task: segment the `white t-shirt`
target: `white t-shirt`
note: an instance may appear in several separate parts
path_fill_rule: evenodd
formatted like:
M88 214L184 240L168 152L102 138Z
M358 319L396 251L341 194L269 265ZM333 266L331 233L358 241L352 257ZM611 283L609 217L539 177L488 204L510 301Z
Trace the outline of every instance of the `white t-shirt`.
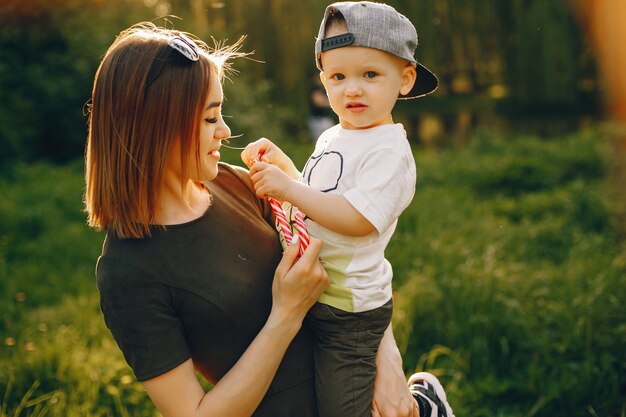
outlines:
M390 300L392 293L391 283L392 275L391 265L384 257L384 251L395 229L398 217L410 203L415 192L416 174L415 162L403 126L399 124L387 124L364 130L346 130L337 125L324 132L317 141L315 149L304 167L300 180L314 188L325 192L342 195L376 228L375 232L363 237L350 237L336 233L321 226L310 219L306 221L310 234L321 239L324 243L320 257L332 283L320 298L320 302L348 312L368 311L380 307Z

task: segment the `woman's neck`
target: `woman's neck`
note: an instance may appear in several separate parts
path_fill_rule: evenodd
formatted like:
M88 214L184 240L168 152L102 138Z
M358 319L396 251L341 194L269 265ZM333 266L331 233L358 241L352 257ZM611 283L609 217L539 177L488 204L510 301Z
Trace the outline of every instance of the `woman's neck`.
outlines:
M166 179L164 185L161 190L154 221L158 225L172 225L185 223L197 219L205 213L210 204L210 195L208 190L202 185L189 180L181 187L180 180L171 180Z

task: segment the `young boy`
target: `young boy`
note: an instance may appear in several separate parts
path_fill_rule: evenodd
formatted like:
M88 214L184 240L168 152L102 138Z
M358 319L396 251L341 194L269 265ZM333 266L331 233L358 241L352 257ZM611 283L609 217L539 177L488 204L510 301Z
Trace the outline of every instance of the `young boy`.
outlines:
M242 160L251 167L250 172L257 194L289 202L306 214L309 232L324 241L321 258L332 283L308 315L317 337L315 350L316 378L319 411L321 417L370 416L374 380L376 372L375 358L379 343L390 323L392 312L392 268L383 253L395 229L398 217L410 203L414 194L416 175L415 162L402 125L393 123L391 112L398 98L415 98L435 91L438 79L414 59L417 37L415 28L407 18L388 5L363 1L335 3L327 7L315 46L316 62L332 108L339 118L339 124L325 131L320 137L301 175L288 157L266 138L250 144L242 154ZM411 390L418 402L421 416L453 416L442 387L433 375L421 373L410 377Z

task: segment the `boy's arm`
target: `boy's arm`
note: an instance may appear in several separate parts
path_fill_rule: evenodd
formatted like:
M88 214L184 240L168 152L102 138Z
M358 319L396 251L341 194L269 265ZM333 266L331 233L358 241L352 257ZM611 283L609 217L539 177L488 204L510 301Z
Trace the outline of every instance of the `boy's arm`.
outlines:
M270 164L262 162L257 162L249 169L257 195L261 197L268 195L277 199L289 201L313 220L324 227L338 233L348 236L365 236L375 231L375 227L349 203L347 199L340 195L325 193L311 187L292 178L281 170Z
M260 161L278 166L281 170L288 174L291 178L295 179L299 178L300 173L291 159L276 145L266 138L262 138L254 142L249 143L241 153L241 160L250 168L255 162Z
M297 207L313 220L324 227L335 232L348 236L352 236L356 237L365 236L375 231L375 227L358 211L348 201L344 196L337 194L324 193L298 181L293 181L290 185L285 195L285 199Z

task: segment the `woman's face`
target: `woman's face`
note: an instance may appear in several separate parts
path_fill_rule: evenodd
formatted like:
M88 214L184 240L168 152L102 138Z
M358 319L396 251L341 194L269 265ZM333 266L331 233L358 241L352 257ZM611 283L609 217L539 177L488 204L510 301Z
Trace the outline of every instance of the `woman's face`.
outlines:
M206 181L214 179L217 175L218 171L217 166L220 156L219 149L221 145L221 141L231 136L231 131L225 123L221 113L223 100L223 90L218 76L214 71L211 76L208 96L201 113L201 115L198 138L198 149L200 166L196 166L196 149L191 149L192 155L189 156L189 171L193 180L200 181Z
M220 155L219 150L221 145L221 141L230 137L230 130L222 117L222 103L224 99L222 89L218 75L212 71L208 97L200 113L197 146L192 146L187 159L189 165L187 173L189 179L197 181L209 181L213 179L217 176L217 164L220 159ZM182 171L180 164L180 159L174 153L169 163L171 171L177 176L187 176ZM174 145L174 149L180 149L180 145ZM196 151L199 156L196 158Z
M213 70L209 86L209 93L200 114L196 146L192 145L187 156L188 168L186 173L182 171L180 152L173 152L168 163L170 173L176 177L198 181L209 181L217 177L217 164L221 158L219 150L223 140L230 137L230 130L222 117L222 104L224 97L219 77ZM180 140L174 144L174 149L180 149Z

